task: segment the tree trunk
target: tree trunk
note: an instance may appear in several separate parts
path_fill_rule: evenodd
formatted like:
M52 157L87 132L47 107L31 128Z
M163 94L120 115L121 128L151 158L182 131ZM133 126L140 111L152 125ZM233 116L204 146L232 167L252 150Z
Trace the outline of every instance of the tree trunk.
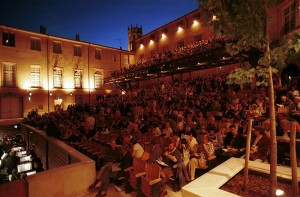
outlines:
M270 64L271 63L270 50L270 42L268 32L268 19L266 18L265 32L266 38L266 51L268 63L268 76L269 74L268 81L269 94L270 124L270 156L271 154L270 163L270 188L269 195L271 197L275 197L276 195L277 183L277 148L276 129L275 106L274 89L272 73L272 68ZM268 15L268 0L265 0L265 9Z
M292 196L297 196L298 194L298 188L297 171L297 166L296 149L296 124L295 122L291 122L291 126L290 141L290 159L291 163L292 177Z
M273 86L272 72L272 68L273 67L269 66L269 96L270 118L270 122L271 126L270 131L270 147L271 151L270 166L270 197L274 197L276 196L277 182L277 148L276 129L275 109L274 89Z
M248 191L248 175L249 161L250 153L251 143L251 139L252 123L252 119L249 119L248 127L247 138L246 149L245 158L244 175L244 190L247 191Z

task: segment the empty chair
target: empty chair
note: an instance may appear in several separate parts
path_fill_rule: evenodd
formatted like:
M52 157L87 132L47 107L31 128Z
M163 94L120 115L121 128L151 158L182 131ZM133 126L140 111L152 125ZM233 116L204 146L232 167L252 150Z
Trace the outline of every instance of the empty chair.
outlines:
M146 174L145 169L147 162L140 159L136 159L133 164L133 166L131 170L129 172L130 178L129 176L130 186L136 190L140 187L140 182L141 176L145 175Z
M158 165L150 163L147 163L146 170L146 175L141 177L142 188L142 192L145 196L150 197L159 197L160 193L160 188L161 188L160 184L161 180L160 175L161 169Z

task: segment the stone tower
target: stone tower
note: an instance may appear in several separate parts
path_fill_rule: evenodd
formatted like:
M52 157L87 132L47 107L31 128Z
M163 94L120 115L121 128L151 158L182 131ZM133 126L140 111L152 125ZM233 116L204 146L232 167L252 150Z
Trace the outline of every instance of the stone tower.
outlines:
M136 51L136 43L134 41L139 38L142 37L142 26L138 27L137 23L135 27L132 26L132 24L129 28L128 26L128 50L131 51Z

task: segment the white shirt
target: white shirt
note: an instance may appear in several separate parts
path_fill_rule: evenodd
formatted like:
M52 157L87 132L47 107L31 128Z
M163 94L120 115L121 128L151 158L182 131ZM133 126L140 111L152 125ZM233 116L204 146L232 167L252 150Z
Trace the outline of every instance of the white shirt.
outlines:
M135 158L141 158L143 156L144 152L144 150L142 146L138 143L137 143L133 145L133 151L136 151Z

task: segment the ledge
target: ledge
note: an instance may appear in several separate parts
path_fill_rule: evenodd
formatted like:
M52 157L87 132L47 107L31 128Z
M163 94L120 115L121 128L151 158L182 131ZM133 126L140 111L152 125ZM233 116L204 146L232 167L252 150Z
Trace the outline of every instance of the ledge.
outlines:
M182 188L182 196L196 197L199 196L205 197L214 196L234 197L238 196L238 195L219 189L223 185L238 173L244 168L244 159L233 157L219 165L190 183L186 185ZM266 174L270 174L270 165L266 163L260 163L252 161L249 161L249 170ZM292 175L291 168L287 166L277 166L277 177L278 177L290 180L292 179ZM298 181L300 181L300 167L297 168Z

